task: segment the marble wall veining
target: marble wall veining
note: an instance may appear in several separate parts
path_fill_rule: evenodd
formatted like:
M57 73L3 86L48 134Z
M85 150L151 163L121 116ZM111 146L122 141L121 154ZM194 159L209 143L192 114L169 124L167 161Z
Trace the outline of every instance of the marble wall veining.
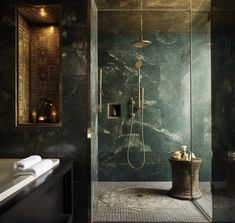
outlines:
M212 144L211 140L212 136L211 113L211 54L210 33L206 32L202 33L192 32L192 46L191 81L191 91L192 101L191 105L192 111L192 137L191 141L193 150L196 156L200 157L202 160L200 167L200 181L211 181L212 171Z
M88 212L88 194L89 176L90 168L88 142L86 137L87 119L87 48L88 44L87 25L87 1L82 1L70 0L66 1L56 0L46 1L40 0L35 3L40 4L62 4L62 29L61 36L62 40L61 51L62 66L61 70L62 74L62 127L58 128L30 128L19 128L15 127L15 33L15 4L35 4L34 0L16 1L0 1L0 105L0 157L24 157L33 154L38 154L44 157L56 157L70 159L74 161L74 220L81 222L87 222Z
M193 35L194 40L193 57L193 73L190 69L190 34L165 34L145 35L145 39L152 41L152 45L147 48L141 49L135 49L131 44L139 37L136 35L105 35L99 34L99 67L103 69L103 113L99 113L99 180L106 181L171 181L171 168L168 160L172 151L179 149L181 144L186 144L190 150L190 125L192 124L193 132L193 149L195 154L202 159L202 166L200 176L200 181L210 181L210 170L211 162L206 161L211 158L210 133L210 91L208 92L210 85L210 49L196 50L198 42L204 41L205 34L197 35ZM141 71L142 78L141 85L145 88L144 117L144 132L146 156L146 163L142 170L134 170L130 168L127 162L127 155L128 140L130 128L130 98L134 97L137 105L138 85L138 72L135 67L136 57L141 57L143 64ZM143 157L143 152L139 148L139 142L141 138L141 116L139 112L135 119L132 137L131 161L137 166L141 164ZM121 117L116 119L111 119L107 118L107 107L109 103L121 104ZM191 123L190 114L190 105L194 110L193 123ZM190 71L194 76L193 81L198 80L190 87ZM204 80L201 89L205 96L201 98L200 89L200 80ZM193 90L192 94L193 104L190 100L190 90ZM205 118L202 120L198 120L199 116ZM198 96L202 99L196 102Z
M131 44L139 37L136 35L100 35L99 36L99 67L103 69L103 113L99 114L99 180L121 180L158 181L171 180L171 171L169 161L170 153L176 149L180 148L181 143L189 145L190 141L189 137L190 127L190 99L189 95L190 91L190 36L187 34L178 35L174 34L145 35L145 39L152 41L152 45L147 48L141 49L135 49ZM142 81L142 85L145 89L144 116L144 130L146 157L146 163L142 170L133 170L128 166L126 156L130 126L130 98L133 96L137 104L138 86L138 74L135 64L137 56L142 58L143 65L141 69ZM141 121L140 112L135 119L132 137L131 159L134 165L138 165L142 162L143 152L139 150L139 144L141 125ZM108 103L115 103L121 105L121 117L117 119L107 119L107 109Z

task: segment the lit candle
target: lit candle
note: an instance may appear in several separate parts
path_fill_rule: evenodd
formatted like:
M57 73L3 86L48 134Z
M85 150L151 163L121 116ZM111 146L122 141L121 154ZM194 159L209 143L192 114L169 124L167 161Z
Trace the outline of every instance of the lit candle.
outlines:
M36 122L37 114L35 110L33 110L32 113L32 121L35 122Z
M50 32L53 33L54 31L54 26L50 26Z
M42 17L46 16L46 13L44 8L40 8L40 12L39 12Z
M39 118L38 118L40 122L44 122L45 118L43 116L39 116Z
M54 122L56 122L56 115L57 115L56 111L53 110L51 114L53 121Z

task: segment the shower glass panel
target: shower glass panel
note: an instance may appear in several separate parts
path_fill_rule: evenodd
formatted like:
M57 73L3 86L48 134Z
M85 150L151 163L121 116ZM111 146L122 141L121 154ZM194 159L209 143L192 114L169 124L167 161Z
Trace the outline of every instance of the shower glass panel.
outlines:
M143 28L145 39L150 40L153 44L146 48L140 49L134 48L131 44L139 38L139 24L139 12L137 7L137 11L115 11L99 10L99 27L98 56L99 66L103 71L103 104L102 113L99 113L99 180L104 181L171 181L171 169L169 159L172 151L180 149L181 144L187 144L189 149L190 138L189 134L190 130L190 101L189 97L190 89L190 41L189 22L190 15L188 11L168 11L144 9L143 16ZM141 85L145 88L144 95L144 129L146 160L145 166L138 171L133 170L128 164L127 159L127 152L131 121L130 115L131 111L131 97L135 102L135 106L138 106L138 70L135 65L138 57L142 60L142 65L140 70L141 76ZM139 144L141 143L141 111L135 112L135 119L133 127L131 143L130 160L134 166L139 166L143 159L143 150ZM121 108L121 116L117 119L108 119L108 104L120 104ZM183 21L182 25L174 27L174 20ZM168 20L170 25L163 25L165 20ZM107 18L113 21L106 25ZM116 25L110 28L110 24ZM156 24L154 21L160 21Z
M178 151L181 160L181 150L186 148L186 160L193 153L202 160L199 173L200 189L203 186L210 191L211 154L210 129L210 49L198 49L197 44L206 39L210 33L209 26L201 22L205 15L199 12L205 1L197 1L194 7L190 0L172 1L170 5L163 1L143 1L142 10L142 30L144 38L153 44L145 48L134 48L132 43L139 39L141 16L141 1L109 1L96 0L98 15L98 65L102 72L102 112L92 114L99 117L98 128L98 147L92 156L98 159L92 166L92 173L98 170L98 183L95 187L92 203L95 199L93 222L113 222L117 221L134 222L147 222L147 219L153 219L149 222L167 222L181 221L180 217L183 209L188 207L185 217L191 222L195 221L190 214L193 209L199 222L207 222L209 213L203 215L201 211L204 207L193 194L193 183L194 175L192 171L193 164L190 160L177 162L187 164L187 173L184 184L188 190L181 196L174 191L169 194L172 187L173 171L170 160L173 152ZM119 105L119 117L110 118L110 105ZM181 175L174 175L176 181L182 184ZM140 106L140 99L143 100L143 121ZM174 214L168 205L169 201L175 210ZM200 78L204 78L203 86L201 86ZM142 167L136 169L131 167L130 162L133 166ZM198 201L192 203L192 196ZM176 198L191 199L183 201ZM196 30L203 26L203 31ZM113 106L113 114L117 112ZM98 76L98 72L91 73ZM142 139L142 125L144 140ZM194 21L198 21L195 26ZM137 63L142 63L139 67ZM94 14L91 20L95 18Z
M235 2L231 0L226 1L212 1L212 7L213 13L211 38L212 42L212 99L213 135L212 141L213 147L213 217L214 222L234 222L235 216L235 195L235 139L234 135L235 131L235 118L234 114L235 102L235 77L234 72L235 44L234 46L235 32L234 26L235 20Z
M97 95L98 87L98 80L97 76L98 70L97 42L98 38L97 37L97 8L93 0L90 3L90 98L89 103L91 103L89 106L90 117L90 122L88 127L90 127L89 132L91 139L90 143L91 153L91 181L91 222L96 208L97 198L95 193L97 185L98 179L98 128L97 130L98 124L98 115L97 117L98 105Z
M195 200L197 204L201 207L208 217L212 219L212 204L211 185L212 163L211 126L211 0L206 0L201 4L199 4L195 1L192 2L192 9L191 48L191 103L192 115L191 113L192 134L191 141L193 153L201 159L200 171L199 175L200 189L203 198Z

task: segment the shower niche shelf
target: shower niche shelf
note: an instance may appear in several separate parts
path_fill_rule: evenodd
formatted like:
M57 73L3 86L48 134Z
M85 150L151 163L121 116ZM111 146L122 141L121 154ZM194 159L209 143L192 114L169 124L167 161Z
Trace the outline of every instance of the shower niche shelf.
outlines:
M109 103L108 106L108 119L116 119L121 117L121 104L117 104Z
M61 5L27 5L17 7L16 11L17 15L16 38L16 126L43 126L54 127L61 126L61 76L60 72L61 56L60 50L61 46L61 27Z

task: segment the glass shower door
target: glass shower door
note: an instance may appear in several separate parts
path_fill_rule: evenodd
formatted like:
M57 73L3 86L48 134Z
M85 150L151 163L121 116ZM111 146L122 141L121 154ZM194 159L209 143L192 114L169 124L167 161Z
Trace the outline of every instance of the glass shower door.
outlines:
M98 109L98 99L97 95L98 89L98 67L97 44L97 10L95 2L92 0L90 2L90 68L89 89L90 95L89 106L90 118L88 126L88 138L91 138L90 143L90 161L91 171L90 175L91 179L91 201L90 199L91 207L91 223L93 218L96 207L96 202L97 198L96 193L96 188L98 180L98 117L97 113Z
M203 4L199 5L197 0L192 0L191 21L191 143L192 151L195 155L195 156L201 160L199 172L199 186L202 196L199 200L193 195L194 200L195 202L207 216L211 220L212 218L212 197L211 192L212 158L211 129L211 37L210 39L211 31L211 0L205 0ZM192 171L192 184L194 176Z
M200 22L206 16L201 12L202 1L195 10L192 0L186 0L183 5L178 2L174 6L166 4L150 6L144 0L143 21L144 38L152 42L148 48L134 48L132 44L140 37L138 32L140 15L140 4L134 5L114 4L100 1L96 1L99 11L99 24L98 49L91 44L91 53L99 56L99 67L103 72L103 98L102 113L98 114L92 103L92 121L95 126L99 115L99 124L98 129L99 141L97 141L97 132L92 131L96 138L92 138L92 200L93 214L96 207L96 198L99 204L97 220L99 222L116 219L121 216L132 220L131 216L138 213L139 217L136 221L145 222L143 213L148 212L149 205L153 204L152 214L158 213L154 222L163 222L158 216L165 216L164 202L158 202L162 195L166 199L172 199L176 203L180 201L169 196L169 191L171 187L171 168L169 160L174 150L181 150L182 144L187 146L187 153L194 152L197 158L201 158L202 162L199 177L200 187L210 184L210 165L211 161L210 126L210 50L202 48L196 44L208 37L204 30L204 25L208 28L206 24ZM129 145L131 146L130 153L131 163L136 166L141 165L143 158L143 150L141 146L141 113L136 111L132 133L131 128L131 98L138 104L138 70L135 65L140 58L142 62L141 71L141 86L145 88L144 95L144 118L143 127L146 158L145 166L139 169L132 169L128 163L127 154ZM191 161L178 159L178 163L185 163L187 167L187 198L190 202L191 207L196 209L198 216L202 214L191 201L192 195L192 177L190 170ZM91 86L92 98L97 106L97 60L93 58L96 65L92 65L93 72L91 82L96 84ZM147 194L151 200L147 199L145 206L141 205L141 211L139 211L138 202L134 203L129 200L145 199ZM97 178L99 181L100 193L95 194ZM90 38L97 37L92 29ZM165 194L158 193L162 188ZM99 167L99 177L96 176ZM178 184L182 183L178 177ZM135 24L135 29L131 28ZM99 156L99 166L97 160ZM200 203L198 199L196 204ZM157 203L159 207L154 206ZM98 142L99 152L97 147Z

